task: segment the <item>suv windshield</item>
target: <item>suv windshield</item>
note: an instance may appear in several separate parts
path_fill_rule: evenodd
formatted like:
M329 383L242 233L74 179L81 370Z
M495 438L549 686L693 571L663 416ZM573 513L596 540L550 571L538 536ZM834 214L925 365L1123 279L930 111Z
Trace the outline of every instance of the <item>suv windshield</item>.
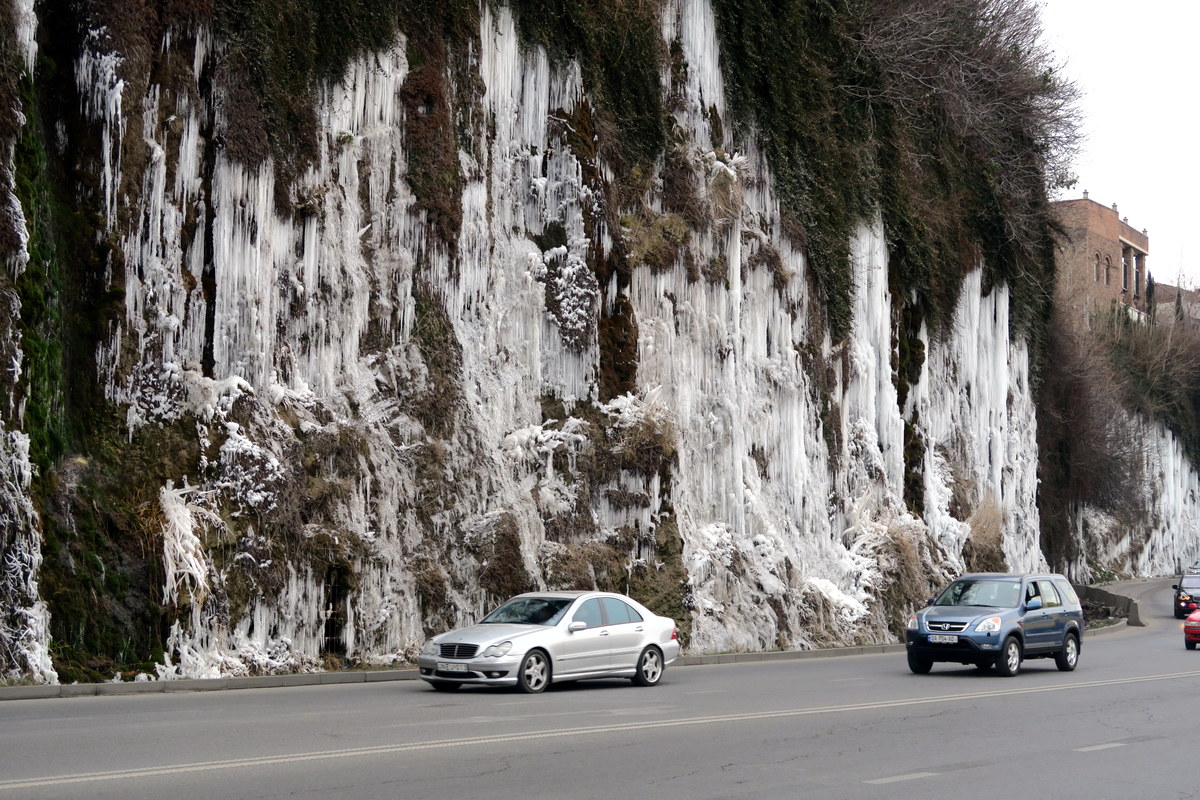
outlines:
M534 624L552 626L558 622L567 608L571 603L571 599L557 598L526 597L528 598L514 598L495 610L480 622L485 623L501 623Z
M1020 591L1020 584L1014 581L987 579L979 580L961 580L953 582L936 600L934 605L945 606L1017 607L1019 601Z

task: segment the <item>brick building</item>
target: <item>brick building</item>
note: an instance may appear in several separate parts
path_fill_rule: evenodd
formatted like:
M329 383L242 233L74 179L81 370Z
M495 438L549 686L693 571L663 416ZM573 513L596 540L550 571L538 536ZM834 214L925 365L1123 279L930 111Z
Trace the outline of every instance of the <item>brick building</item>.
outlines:
M1059 201L1054 204L1056 214L1066 234L1058 253L1059 286L1072 300L1094 306L1108 306L1115 302L1127 305L1133 312L1146 313L1151 310L1147 304L1149 238L1146 230L1136 230L1118 215L1117 205L1105 206L1090 199L1086 190L1081 199Z

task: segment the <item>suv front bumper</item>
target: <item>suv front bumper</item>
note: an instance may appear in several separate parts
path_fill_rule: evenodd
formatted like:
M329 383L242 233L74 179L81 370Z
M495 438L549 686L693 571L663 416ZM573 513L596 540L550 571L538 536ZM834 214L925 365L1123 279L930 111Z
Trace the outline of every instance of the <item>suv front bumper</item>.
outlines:
M934 662L955 662L967 664L995 658L1000 651L1002 639L998 633L984 633L962 632L951 634L940 634L921 631L907 630L906 635L906 645L909 653ZM929 641L931 636L954 636L955 642Z

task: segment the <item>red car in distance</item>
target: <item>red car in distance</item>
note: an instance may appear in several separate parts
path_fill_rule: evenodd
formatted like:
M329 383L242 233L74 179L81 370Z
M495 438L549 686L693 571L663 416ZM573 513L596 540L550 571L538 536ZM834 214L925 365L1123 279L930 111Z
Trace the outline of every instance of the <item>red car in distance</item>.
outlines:
M1200 642L1200 610L1196 610L1187 616L1184 623L1184 640L1186 649L1190 650L1194 650Z

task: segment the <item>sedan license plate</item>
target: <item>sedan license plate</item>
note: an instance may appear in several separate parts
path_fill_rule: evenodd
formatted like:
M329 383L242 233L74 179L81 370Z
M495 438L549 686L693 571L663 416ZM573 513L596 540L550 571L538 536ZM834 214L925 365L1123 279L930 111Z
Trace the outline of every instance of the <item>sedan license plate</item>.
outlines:
M928 638L929 642L935 644L955 644L959 641L957 635L935 634L931 634Z
M443 672L468 672L467 664L457 663L445 663L439 662L437 665L437 670Z

